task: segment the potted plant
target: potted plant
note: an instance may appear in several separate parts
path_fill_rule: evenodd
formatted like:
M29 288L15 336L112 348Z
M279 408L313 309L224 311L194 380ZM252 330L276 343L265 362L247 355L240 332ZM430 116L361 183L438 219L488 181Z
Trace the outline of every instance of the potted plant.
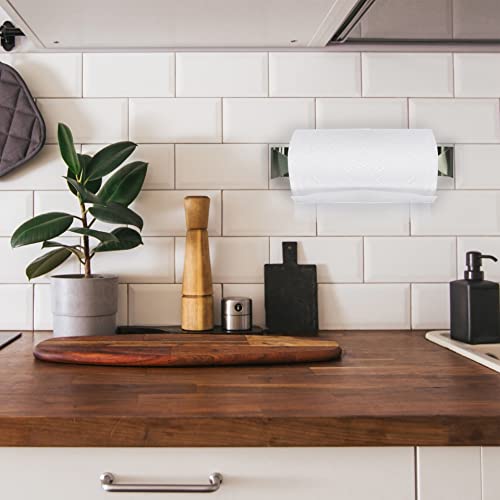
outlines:
M15 248L42 242L42 248L51 250L29 264L25 271L29 280L44 275L54 270L69 258L77 258L83 269L83 274L51 276L52 310L54 317L54 336L99 335L114 333L116 326L118 280L116 276L92 274L92 261L99 253L113 251L132 249L142 244L141 232L143 225L142 217L128 207L142 189L148 166L146 162L134 161L119 168L138 146L134 143L127 141L115 143L103 148L93 156L76 153L71 130L64 124L58 123L58 140L61 155L68 168L66 178L68 187L77 198L80 210L78 215L61 212L51 212L36 216L18 227L11 238L11 246ZM54 240L67 232L80 237L80 243L73 245ZM121 225L109 232L93 228L97 221ZM109 175L104 183L103 178Z

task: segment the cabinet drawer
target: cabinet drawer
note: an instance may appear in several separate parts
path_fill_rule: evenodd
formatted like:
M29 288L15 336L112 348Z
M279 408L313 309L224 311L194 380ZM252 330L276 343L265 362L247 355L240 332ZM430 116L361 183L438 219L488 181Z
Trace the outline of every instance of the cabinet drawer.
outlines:
M0 448L0 497L11 500L87 500L112 498L116 500L144 500L154 498L166 498L174 500L194 500L200 497L200 493L106 493L101 488L99 477L102 472L113 472L117 483L165 483L208 484L208 476L215 471L223 474L223 483L219 490L208 497L223 500L304 500L414 500L414 457L413 448L167 448Z
M481 451L479 447L424 447L417 449L418 500L481 500Z

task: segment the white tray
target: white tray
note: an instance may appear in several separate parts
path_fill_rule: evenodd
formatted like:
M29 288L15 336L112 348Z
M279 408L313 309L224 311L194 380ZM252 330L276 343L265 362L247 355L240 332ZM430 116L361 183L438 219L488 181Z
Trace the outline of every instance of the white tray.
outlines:
M450 331L431 331L426 334L426 339L441 346L446 348L500 373L500 343L490 344L481 344L471 345L450 339Z

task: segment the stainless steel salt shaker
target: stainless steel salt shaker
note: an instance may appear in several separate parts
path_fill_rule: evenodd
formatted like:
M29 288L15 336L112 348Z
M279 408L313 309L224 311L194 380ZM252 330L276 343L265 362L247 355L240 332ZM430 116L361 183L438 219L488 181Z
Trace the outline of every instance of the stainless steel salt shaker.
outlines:
M221 309L222 313L222 328L227 331L247 331L252 329L252 299L245 297L226 297L222 299L222 305Z

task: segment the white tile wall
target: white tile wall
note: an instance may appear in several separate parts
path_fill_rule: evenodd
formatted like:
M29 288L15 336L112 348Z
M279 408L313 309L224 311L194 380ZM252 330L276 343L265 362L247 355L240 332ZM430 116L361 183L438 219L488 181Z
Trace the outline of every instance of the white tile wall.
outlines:
M492 235L500 235L500 221L499 217L500 197L500 192L492 191L441 191L435 203L431 205L412 205L411 210L411 231L412 235Z
M265 52L253 53L194 53L186 52L176 54L176 84L178 97L263 97L268 95L268 56Z
M216 98L198 99L130 99L130 139L137 142L152 143L204 143L221 142L221 100Z
M173 97L175 93L175 55L171 53L115 53L111 54L101 53L92 53L83 55L83 97Z
M500 145L486 144L477 145L469 144L461 144L456 146L455 151L456 168L455 183L457 189L500 189Z
M367 237L365 241L364 257L365 261L365 282L441 282L455 279L456 273L456 239L451 237L436 237L432 238L424 237Z
M225 99L223 107L223 132L224 142L236 143L240 142L245 143L288 142L294 130L298 128L314 128L315 111L313 99L292 99L288 98L272 99Z
M498 99L410 99L410 128L431 128L434 132L437 141L447 143L491 143L500 142L500 122L499 103Z
M341 97L348 96L355 97L360 95L361 91L360 70L360 54L356 53L292 53L280 52L269 54L269 68L270 96L275 97Z
M317 115L316 124L317 128L407 128L408 124L407 109L407 101L403 99L369 98L369 99L354 98L350 99L346 98L340 99L317 99Z
M46 97L50 98L57 97L82 97L82 54L74 53L53 53L49 54L39 53L15 53L5 54L0 55L0 60L5 63L13 66L22 76L29 88L31 93L35 98Z
M128 139L128 124L127 120L128 104L127 99L38 99L37 102L47 127L47 143L57 143L57 126L58 122L66 123L71 128L75 142L84 143L108 143Z
M411 325L413 329L449 329L450 320L449 309L450 311L449 300L449 283L443 283L441 284L435 283L429 284L412 284L411 289L411 313L412 311Z
M0 197L0 236L11 236L17 227L29 218L33 216L33 193L30 191L15 191L10 192L4 192Z
M408 329L410 325L410 285L402 284L321 284L318 289L319 301L319 316L320 328L327 329Z
M408 205L388 205L384 204L374 205L355 204L351 205L347 204L330 205L319 206L317 210L317 219L318 235L405 235L409 235L409 222L410 218Z
M297 206L292 202L289 191L224 191L223 236L260 236L273 235L278 236L292 234L303 236L316 235L316 215L315 208L310 206Z
M369 97L453 97L453 67L451 54L421 53L363 53L363 95Z
M465 251L473 249L500 255L500 75L497 54L285 52L122 53L4 54L0 59L16 66L33 92L48 125L48 145L33 161L0 179L0 254L3 264L0 271L0 328L51 328L49 285L42 278L29 285L24 274L25 264L41 252L35 247L11 250L8 238L17 225L31 215L51 210L78 211L74 198L65 191L65 168L56 145L56 125L60 120L69 124L81 151L92 153L111 142L130 139L140 144L132 158L150 162L145 190L133 206L145 219L144 246L131 251L96 256L93 269L121 275L119 323L178 324L185 229L183 198L189 194L208 194L212 200L209 225L217 308L221 295L250 295L254 300L254 321L264 324L263 263L281 261L281 241L298 240L300 262L318 264L320 324L324 328L446 328L448 324L448 281L462 274ZM269 180L269 145L287 143L296 127L432 127L439 142L456 144L456 179L440 185L438 199L433 206L343 205L314 208L293 205L286 180ZM485 268L488 278L500 281L500 265L487 262ZM79 271L74 260L59 271ZM141 68L136 75L128 69Z
M268 165L269 152L267 144L211 144L185 145L176 145L176 188L181 189L267 189L269 180Z
M456 97L498 97L500 85L500 54L457 54L454 54L455 82Z

